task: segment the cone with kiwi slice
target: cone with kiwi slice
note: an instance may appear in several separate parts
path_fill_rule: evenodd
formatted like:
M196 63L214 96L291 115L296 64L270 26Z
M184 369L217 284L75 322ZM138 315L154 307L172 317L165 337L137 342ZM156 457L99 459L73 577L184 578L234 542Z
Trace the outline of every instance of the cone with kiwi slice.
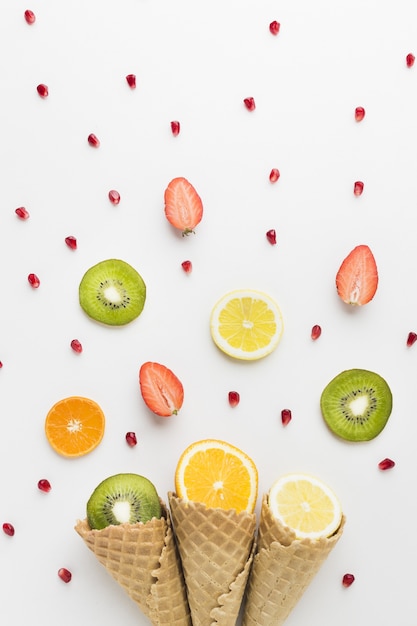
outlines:
M350 369L342 372L332 379L323 390L320 401L322 415L329 429L340 438L351 442L368 441L380 434L385 427L392 411L393 402L391 390L385 379L375 372L363 369Z
M87 502L87 517L83 520L78 520L75 529L98 560L122 587L141 610L155 626L191 626L191 621L180 560L174 538L169 514L164 503L159 497L153 484L145 477L135 474L117 474L102 481L96 488Z
M309 476L304 484L311 485L310 478L313 482L313 503L309 511L309 502L300 500L299 494L303 494L303 483L305 475L296 474L285 477L276 481L268 494L263 495L256 550L246 592L242 626L282 626L297 604L342 535L345 522L345 518L334 494L320 481ZM289 517L288 510L295 506L291 494L283 497L282 510L286 513L282 516L274 495L281 488L281 484L286 480L296 485L295 494L296 505ZM320 511L314 532L299 531L303 524L303 518L314 514L314 498L324 506L324 517ZM301 523L298 528L288 526L289 519L299 519ZM319 530L321 523L324 527Z
M143 310L146 298L146 286L141 276L133 267L123 260L115 259L108 259L98 263L87 270L82 278L79 287L79 300L81 307L90 318L105 325L114 326L126 325L138 317Z

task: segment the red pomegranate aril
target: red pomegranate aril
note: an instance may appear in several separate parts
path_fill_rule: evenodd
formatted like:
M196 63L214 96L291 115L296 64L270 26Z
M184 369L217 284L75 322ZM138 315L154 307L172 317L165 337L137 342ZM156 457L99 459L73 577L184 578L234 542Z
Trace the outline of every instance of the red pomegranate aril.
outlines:
M311 338L312 340L316 340L320 337L322 330L320 326L321 325L315 325L312 327L311 334Z
M280 177L280 173L278 169L277 168L273 168L270 173L269 178L270 182L273 183L277 182Z
M363 192L364 187L364 183L361 181L356 181L354 184L354 195L356 196L360 196Z
M9 536L13 536L15 534L15 530L13 525L10 523L3 523L3 530L5 534Z
M364 119L365 115L365 110L363 107L359 106L360 107L356 107L355 112L355 120L358 122L362 121Z
M415 61L415 57L412 53L408 53L406 57L406 64L409 68L413 66Z
M417 333L416 333L412 331L410 332L409 333L407 339L407 346L410 347L417 341Z
M38 288L40 285L40 280L36 274L32 273L31 272L28 276L28 281L32 288Z
M48 493L50 490L51 492L51 485L48 479L40 479L38 482L38 489L43 492Z
M230 406L234 408L235 407L239 404L240 400L240 394L236 391L230 391L228 394L228 398Z
M80 354L83 350L81 342L77 339L73 339L70 344L71 347L73 351Z
M20 219L25 220L29 218L31 216L25 207L17 207L15 211L16 214Z
M73 236L68 236L65 238L65 242L68 247L74 250L77 249L77 239Z
M395 462L391 459L390 458L386 458L382 460L378 463L378 465L379 469L384 471L392 468L395 466Z
M289 424L292 418L292 413L290 409L283 409L281 412L281 420L283 425L285 426Z
M266 237L268 241L271 245L276 245L277 241L276 240L276 233L275 229L271 229L266 232Z
M192 269L192 263L190 260L186 260L181 263L182 269L183 269L185 273L191 273Z
M33 11L31 10L25 10L24 15L26 22L31 25L32 24L36 21L36 17Z
M115 190L110 190L108 194L109 199L112 204L114 205L118 205L120 202L121 197L120 196L119 192Z
M350 587L353 583L355 579L354 575L349 573L345 573L342 579L342 583L344 587Z
M277 21L275 20L270 23L269 28L270 32L274 35L278 35L280 28L280 23Z
M178 121L171 121L171 129L173 136L178 136L180 132L180 122Z
M246 107L249 111L254 111L256 107L255 101L253 97L248 97L244 99L244 103Z
M127 432L125 437L126 439L127 444L132 447L136 446L137 444L137 438L135 432L130 431L128 432Z
M97 148L100 146L100 142L96 135L92 133L88 135L88 142L90 146Z
M128 84L131 89L135 89L136 87L136 75L134 74L128 74L126 77L127 84Z
M3 363L4 362L0 361L0 370L3 366Z
M46 98L49 94L49 90L47 85L43 84L39 84L37 87L38 94L43 98Z
M60 568L58 571L58 576L64 581L62 582L68 583L71 581L72 577L72 575L70 571L66 568Z

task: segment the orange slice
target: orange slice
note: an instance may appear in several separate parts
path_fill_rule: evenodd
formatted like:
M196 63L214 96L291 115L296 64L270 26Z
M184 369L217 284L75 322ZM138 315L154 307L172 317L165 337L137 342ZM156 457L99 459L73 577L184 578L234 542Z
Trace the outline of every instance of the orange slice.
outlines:
M90 399L82 397L73 396L62 399L52 406L46 417L45 424L45 433L48 441L54 450L65 457L77 457L85 455L97 447L103 438L105 426L105 417L103 411L97 403Z
M252 513L256 504L258 485L258 474L256 466L250 457L238 448L226 442L212 439L205 439L191 444L182 454L177 465L175 476L175 487L177 496L187 501L194 501L202 503L209 507L228 509L235 509L238 513L245 511Z

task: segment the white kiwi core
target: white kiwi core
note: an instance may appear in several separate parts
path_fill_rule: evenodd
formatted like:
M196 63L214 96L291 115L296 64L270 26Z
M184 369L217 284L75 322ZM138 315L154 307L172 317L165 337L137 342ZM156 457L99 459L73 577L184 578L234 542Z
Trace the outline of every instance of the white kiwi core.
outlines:
M368 408L369 404L369 400L367 395L362 395L352 400L349 404L349 408L355 417L360 416L364 414Z
M119 523L125 523L130 521L131 506L128 501L116 501L112 508L112 511L115 518Z
M104 295L107 300L115 304L119 304L122 300L119 290L113 286L109 286L104 289Z

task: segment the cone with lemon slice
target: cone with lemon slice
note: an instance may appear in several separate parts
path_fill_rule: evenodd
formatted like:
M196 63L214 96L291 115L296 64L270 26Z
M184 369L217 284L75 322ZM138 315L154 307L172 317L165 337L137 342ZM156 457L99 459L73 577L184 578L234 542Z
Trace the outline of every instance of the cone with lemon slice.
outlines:
M178 463L175 476L176 493L168 494L173 524L183 568L193 626L234 626L238 617L253 557L256 522L254 511L257 495L258 476L255 464L244 452L226 442L210 439L193 443L183 452Z
M268 494L263 497L256 552L246 593L243 626L281 626L295 606L341 536L345 520L339 501L329 487L316 478L301 474L290 474L276 481Z

